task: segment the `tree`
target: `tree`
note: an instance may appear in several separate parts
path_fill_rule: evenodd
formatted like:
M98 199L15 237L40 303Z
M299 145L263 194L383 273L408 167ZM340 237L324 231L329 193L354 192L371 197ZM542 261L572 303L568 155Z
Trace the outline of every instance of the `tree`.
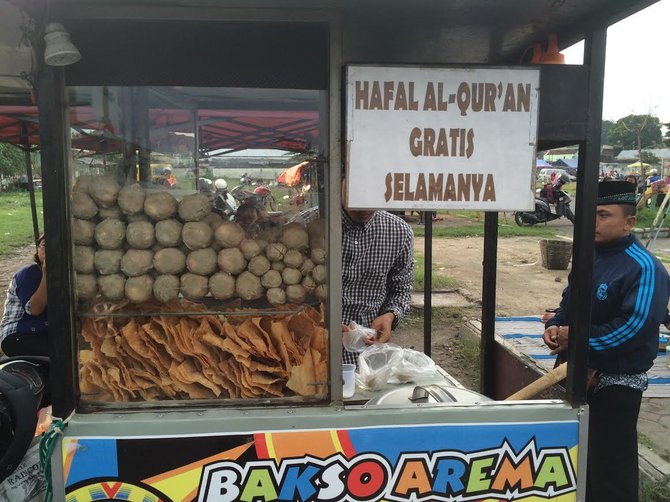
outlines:
M24 154L19 148L9 144L0 143L0 175L7 176L14 176L25 172L26 168Z
M662 143L661 125L658 118L649 114L644 115L632 115L619 119L609 131L609 139L627 149L634 149L638 151L638 158L642 163L643 155L642 148L652 148ZM643 164L642 169L642 176L646 177L646 170Z
M640 151L645 148L652 148L662 143L661 124L657 117L648 114L646 115L629 115L616 121L616 123L608 130L608 139L611 143L619 145L624 149Z
M648 150L643 150L641 153L641 161L644 163L651 164L653 165L660 164L661 160L661 159Z
M614 126L614 122L610 120L604 120L603 122L602 120L601 133L601 145L609 145L609 133L610 129Z

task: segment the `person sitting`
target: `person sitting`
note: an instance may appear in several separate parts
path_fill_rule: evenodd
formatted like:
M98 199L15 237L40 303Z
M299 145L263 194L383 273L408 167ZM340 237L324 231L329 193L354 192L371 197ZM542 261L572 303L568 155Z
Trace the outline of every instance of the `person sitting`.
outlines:
M546 183L542 188L540 191L540 198L546 199L550 204L554 204L554 187L553 183Z
M646 181L646 183L648 186L653 184L659 181L662 178L658 175L658 171L655 169L653 169L648 172L649 176Z
M235 215L235 220L244 230L248 238L255 238L265 229L272 224L266 211L259 209L257 202L251 198L249 198L242 203L238 208Z
M45 239L42 235L38 241L34 258L35 264L28 265L20 269L14 276L8 288L2 320L0 324L0 347L6 356L36 355L43 356L49 356L48 341L47 297L45 243Z

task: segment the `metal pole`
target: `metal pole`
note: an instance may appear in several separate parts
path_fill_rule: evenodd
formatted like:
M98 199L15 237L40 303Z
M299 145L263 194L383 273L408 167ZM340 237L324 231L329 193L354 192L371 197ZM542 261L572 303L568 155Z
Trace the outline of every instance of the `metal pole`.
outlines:
M192 110L193 124L194 133L193 158L193 163L195 175L195 191L199 193L199 153L200 143L199 118L198 111L197 107Z
M22 140L28 179L28 185L31 207L35 246L38 243L40 234L39 227L34 189L32 166L32 163L30 155L30 146L27 126L23 121L21 126L22 134Z
M591 320L591 302L596 200L599 169L600 147L606 42L606 27L589 34L585 41L585 63L588 67L588 99L586 140L579 145L579 162L577 174L576 215L574 230L573 259L573 269L580 272L571 275L570 318L568 356L567 400L575 407L586 402L586 380L588 357L588 342Z
M75 392L77 377L74 340L76 325L74 317L74 291L72 261L72 243L69 221L69 183L68 152L69 130L67 122L64 73L62 67L43 65L38 80L38 101L39 113L42 175L45 182L43 189L44 213L44 226L49 235L45 251L48 258L47 276L48 314L49 324L50 384L54 416L67 417L75 407Z
M482 393L493 398L495 391L494 385L495 363L493 350L495 341L495 321L497 268L498 212L486 212L484 224L483 269L482 300L482 320L480 354L480 388Z
M149 187L153 182L153 174L151 165L150 125L148 95L147 89L142 87L133 88L133 112L132 126L135 133L137 160L140 180L144 181Z
M430 357L432 350L432 211L424 211L424 225L425 229L424 236L424 353Z

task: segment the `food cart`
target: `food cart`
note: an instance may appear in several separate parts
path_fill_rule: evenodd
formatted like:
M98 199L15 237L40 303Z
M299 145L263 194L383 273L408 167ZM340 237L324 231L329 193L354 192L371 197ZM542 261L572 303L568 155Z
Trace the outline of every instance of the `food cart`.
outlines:
M15 2L29 15L37 61L43 61L42 32L49 23L62 22L81 54L81 61L66 67L38 64L35 68L47 241L53 414L67 422L53 448L50 483L57 500L486 500L490 499L583 500L586 455L585 352L589 317L587 295L590 272L607 26L653 2L531 1L494 5L485 1L432 2L264 1L103 2L54 0L50 2ZM381 393L342 398L340 174L347 172L348 207L362 209L475 209L486 211L482 329L482 394L492 397L452 402L367 402ZM509 361L494 340L497 211L530 209L533 200L535 151L565 144L580 144L573 264L580 269L572 299L577 318L572 327L566 400L501 401L531 379L524 371L510 371ZM286 214L280 225L246 230L212 216L207 197L185 183L170 191L150 184L152 157L169 155L197 174L202 156L250 148L276 148L299 153L313 173L311 222ZM555 32L563 46L586 38L584 66L529 65L528 49L544 41ZM104 157L104 164L81 164L72 153L79 148ZM422 385L457 385L448 375L438 371Z

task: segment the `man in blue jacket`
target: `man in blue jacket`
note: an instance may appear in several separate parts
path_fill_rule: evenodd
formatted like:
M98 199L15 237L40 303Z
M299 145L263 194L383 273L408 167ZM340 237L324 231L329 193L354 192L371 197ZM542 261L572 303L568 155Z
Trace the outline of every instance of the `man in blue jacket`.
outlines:
M595 373L590 380L587 401L589 405L589 423L586 501L609 501L633 502L638 500L637 422L643 390L647 388L647 371L652 365L658 351L659 324L667 324L667 307L670 294L670 278L664 266L630 233L636 221L635 210L635 185L624 181L608 181L599 183L596 218L594 267L593 271L588 366ZM556 315L546 322L543 340L555 354L566 350L568 337L570 285L568 284Z

